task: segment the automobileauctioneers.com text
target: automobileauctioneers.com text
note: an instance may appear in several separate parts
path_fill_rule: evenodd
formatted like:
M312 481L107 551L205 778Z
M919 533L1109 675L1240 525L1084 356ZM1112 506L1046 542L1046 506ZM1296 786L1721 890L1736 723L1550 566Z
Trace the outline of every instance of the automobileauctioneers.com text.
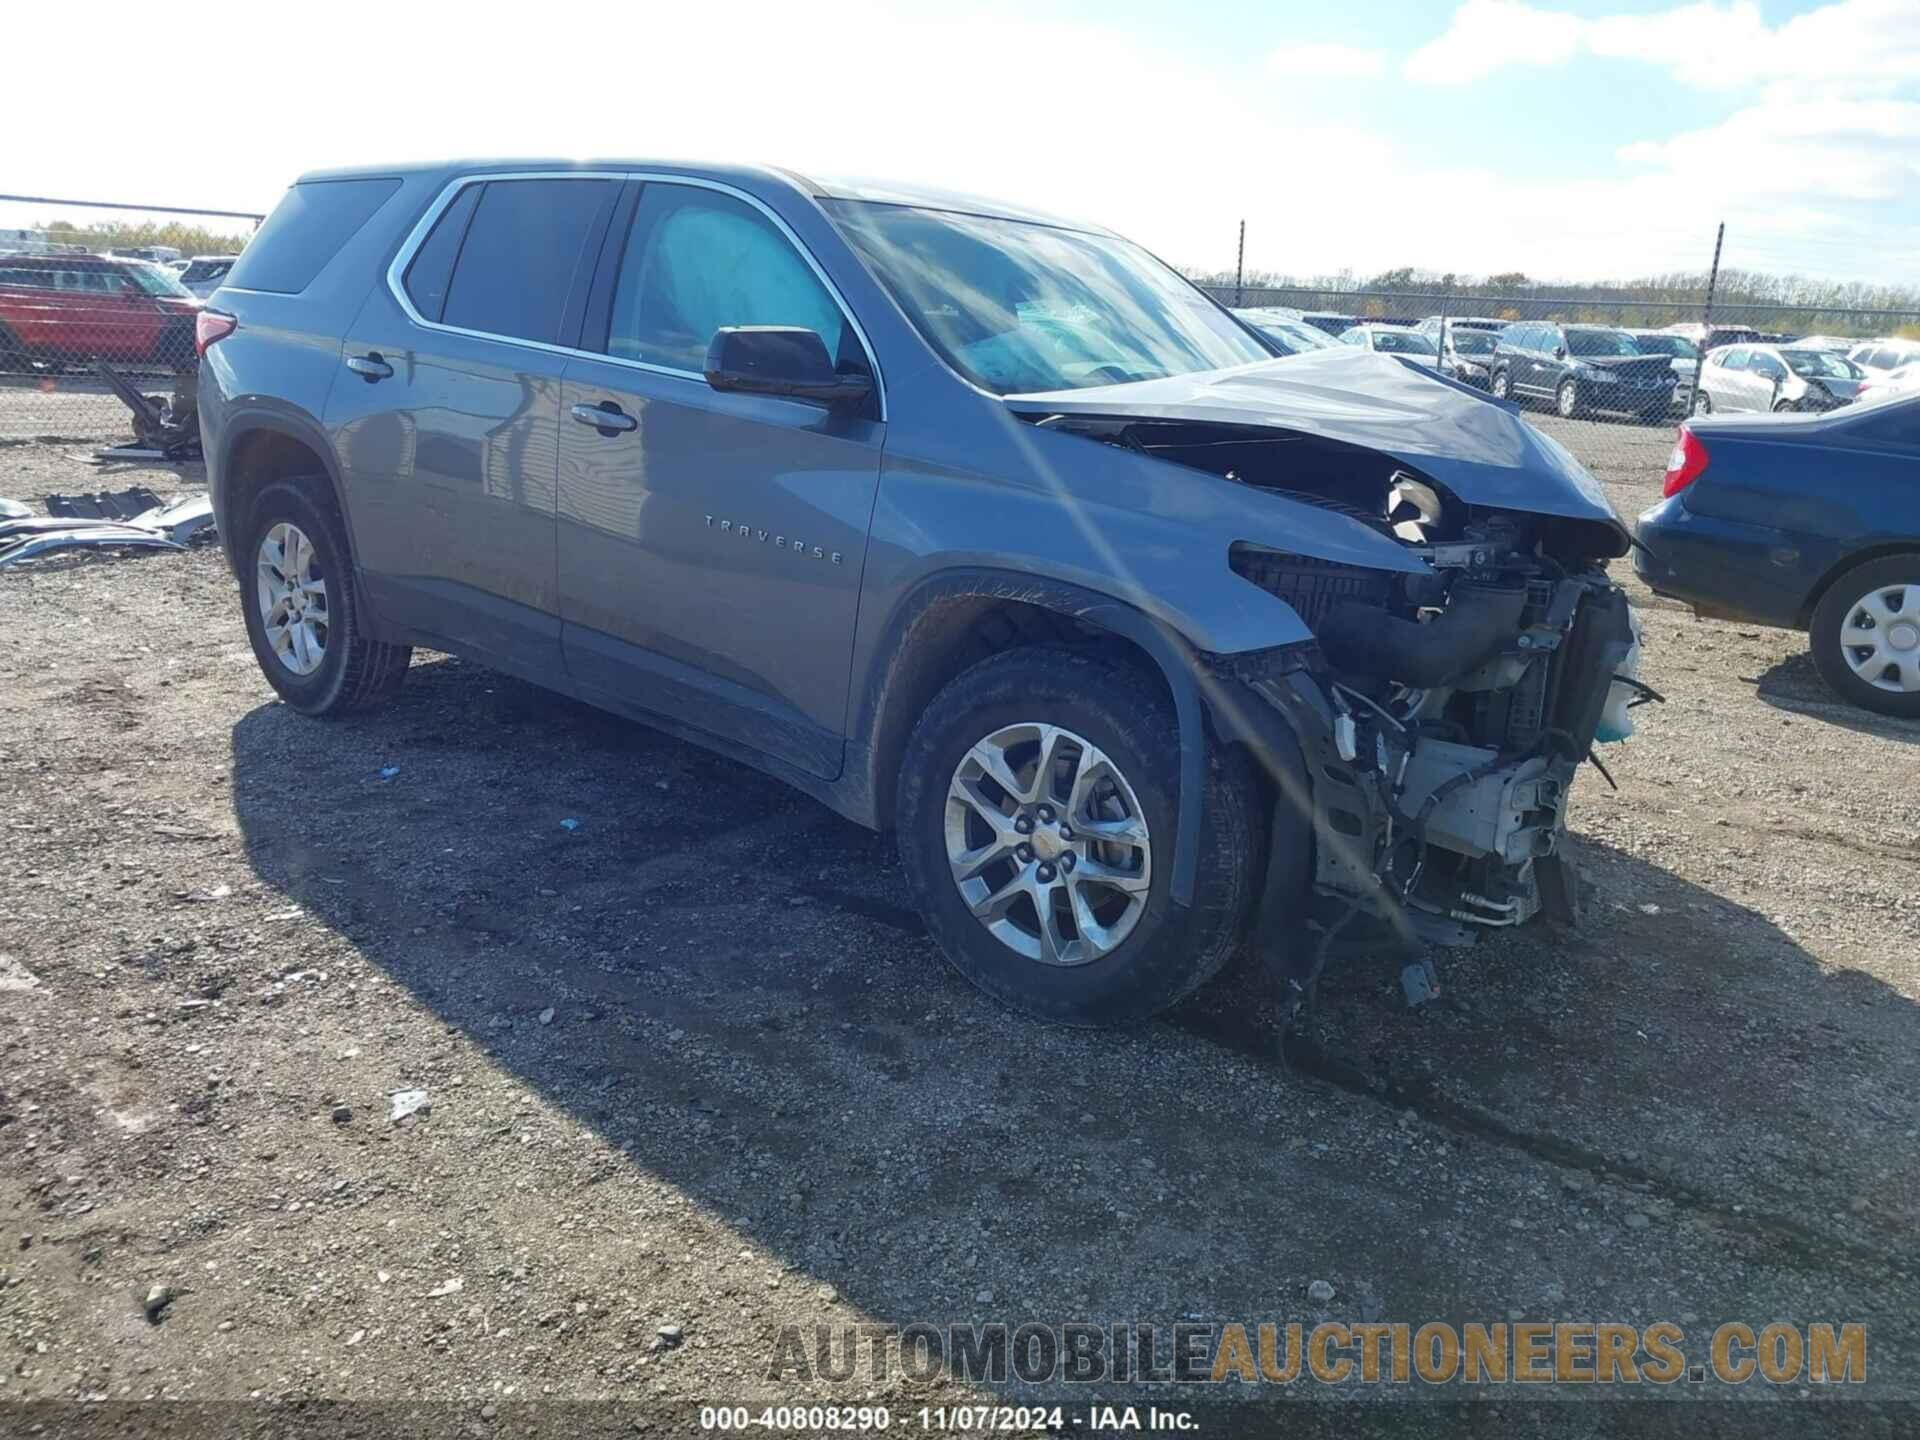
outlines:
M1469 1385L1827 1385L1864 1383L1867 1363L1866 1327L1857 1323L1729 1322L1692 1334L1675 1322L1535 1321L1460 1324L1325 1321L1321 1323L1038 1324L789 1326L781 1331L765 1370L768 1381L885 1381L891 1374L922 1382L943 1374L966 1382L1042 1384L1182 1383L1200 1385L1384 1384Z

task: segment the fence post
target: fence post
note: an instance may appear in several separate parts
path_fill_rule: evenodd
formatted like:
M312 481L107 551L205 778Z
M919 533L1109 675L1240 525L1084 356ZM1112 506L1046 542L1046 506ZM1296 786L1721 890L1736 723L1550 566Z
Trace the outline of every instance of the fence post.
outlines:
M1239 238L1236 268L1236 307L1244 307L1244 248L1246 223L1243 217L1239 224Z
M1723 220L1718 226L1703 316L1703 325L1710 333L1712 312L1725 229L1725 224Z

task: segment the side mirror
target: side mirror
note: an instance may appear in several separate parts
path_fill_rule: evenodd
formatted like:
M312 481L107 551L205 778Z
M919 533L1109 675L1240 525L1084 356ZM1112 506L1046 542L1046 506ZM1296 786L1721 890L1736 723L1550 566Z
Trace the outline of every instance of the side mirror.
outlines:
M1568 354L1567 347L1563 344L1557 344L1553 351L1554 357L1558 359L1566 359Z
M871 376L836 372L821 336L815 331L796 327L742 326L717 329L708 349L704 370L706 381L715 391L779 396L825 405L832 410L856 407L873 392Z

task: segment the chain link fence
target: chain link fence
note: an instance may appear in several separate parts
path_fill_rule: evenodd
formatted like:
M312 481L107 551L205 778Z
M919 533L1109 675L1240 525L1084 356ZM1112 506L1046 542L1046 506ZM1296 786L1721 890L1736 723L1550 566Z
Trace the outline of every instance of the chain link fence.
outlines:
M0 441L44 440L119 443L133 436L132 413L115 393L108 371L140 393L170 397L183 388L190 391L195 374L194 315L251 235L259 216L0 195L7 224L0 225Z
M1358 343L1441 369L1454 378L1515 402L1597 473L1621 480L1659 475L1675 423L1697 405L1815 408L1846 400L1849 346L1920 324L1920 312L1742 303L1710 305L1704 292L1640 299L1569 287L1533 286L1523 292L1337 289L1211 284L1204 287L1288 346ZM118 443L132 435L132 417L101 370L108 366L143 394L168 394L194 376L193 311L248 240L258 216L46 201L48 212L81 216L0 229L0 443L34 440ZM1748 384L1723 396L1700 384L1701 354L1717 346L1787 342L1824 358L1792 364L1818 372L1775 388ZM13 216L35 199L0 195Z

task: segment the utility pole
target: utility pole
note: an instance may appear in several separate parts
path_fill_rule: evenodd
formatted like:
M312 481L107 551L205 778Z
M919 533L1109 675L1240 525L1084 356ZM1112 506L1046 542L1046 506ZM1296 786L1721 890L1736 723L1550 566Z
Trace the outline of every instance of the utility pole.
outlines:
M1244 307L1244 250L1246 223L1243 217L1239 225L1239 239L1236 269L1236 307Z
M1718 226L1702 324L1710 331L1714 298L1725 230L1725 224L1723 220Z

